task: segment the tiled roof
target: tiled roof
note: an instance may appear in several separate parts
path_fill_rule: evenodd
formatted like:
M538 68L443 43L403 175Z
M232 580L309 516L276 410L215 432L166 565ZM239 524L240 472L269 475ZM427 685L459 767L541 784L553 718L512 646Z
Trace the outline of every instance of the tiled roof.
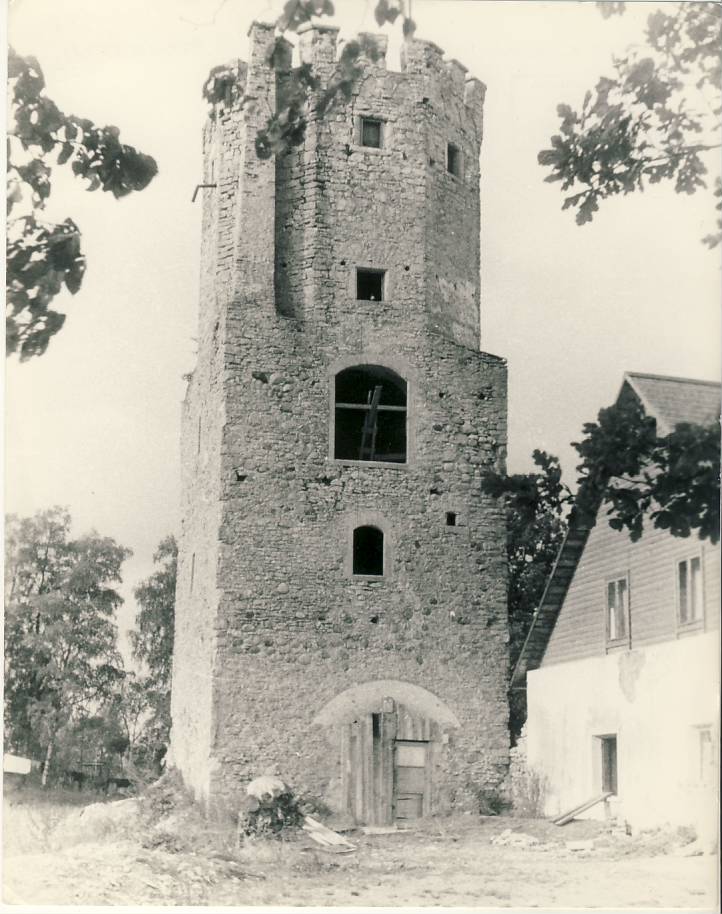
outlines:
M641 402L647 415L653 415L657 422L657 434L663 436L671 432L679 422L708 424L720 419L720 383L639 373L626 372L618 398L618 402L630 387ZM545 590L511 678L511 689L524 689L527 671L539 668L576 568L585 548L591 527L587 524L572 522L546 585Z
M700 424L709 424L719 419L720 413L720 383L631 372L626 372L625 378L639 398L647 414L655 417L658 424L658 433L662 435L672 432L678 423L685 422Z

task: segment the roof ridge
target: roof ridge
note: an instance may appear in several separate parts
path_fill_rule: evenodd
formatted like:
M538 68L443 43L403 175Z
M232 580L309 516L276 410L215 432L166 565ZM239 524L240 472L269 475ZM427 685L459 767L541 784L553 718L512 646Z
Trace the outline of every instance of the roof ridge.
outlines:
M718 387L722 386L720 382L716 381L675 376L662 375L658 374L641 372L625 371L625 377L646 378L655 380L670 381L680 383L685 383Z

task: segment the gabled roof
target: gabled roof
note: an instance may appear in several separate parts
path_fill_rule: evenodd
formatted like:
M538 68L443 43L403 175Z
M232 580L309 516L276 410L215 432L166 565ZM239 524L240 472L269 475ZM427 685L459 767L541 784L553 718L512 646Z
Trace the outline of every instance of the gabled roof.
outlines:
M632 372L626 372L617 400L618 402L632 391L642 404L646 414L656 419L658 435L663 436L672 432L678 423L687 422L705 425L720 420L720 383ZM512 689L524 689L527 671L540 667L550 637L593 525L572 521L549 578L509 684Z
M624 382L629 384L640 400L647 414L653 416L657 421L658 434L663 436L672 432L677 424L684 422L706 425L719 419L720 411L720 383L631 372L624 374Z

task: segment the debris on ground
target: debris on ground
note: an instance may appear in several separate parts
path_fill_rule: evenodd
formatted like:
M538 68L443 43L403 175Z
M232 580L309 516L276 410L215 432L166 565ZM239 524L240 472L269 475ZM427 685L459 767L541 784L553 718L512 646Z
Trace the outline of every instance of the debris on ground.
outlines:
M409 827L400 827L396 825L391 826L364 826L360 829L363 834L368 835L376 835L399 834L405 833L413 830Z
M564 844L567 850L575 852L584 852L594 850L594 840L583 840L581 841L568 841Z
M525 847L532 847L540 844L539 839L527 834L520 832L514 832L509 827L498 835L491 839L491 843L498 846Z
M37 908L41 905L94 906L164 905L216 907L300 905L306 907L380 906L579 909L591 898L603 909L712 908L716 903L716 861L708 855L682 858L676 852L687 835L669 831L614 840L608 823L578 820L563 830L542 819L485 819L463 816L415 822L413 829L402 829L389 841L356 831L355 853L334 853L344 845L318 845L303 828L288 831L287 840L248 840L236 849L236 821L195 810L178 793L175 810L165 802L156 805L169 846L146 847L141 843L155 823L146 824L142 810L139 830L124 838L112 831L96 840L55 850L49 842L59 818L74 814L79 797L45 791L22 806L6 804L4 900ZM594 839L593 867L585 851L568 851L565 840L584 841ZM173 835L184 840L193 850L171 850ZM491 836L507 834L501 846L489 844Z

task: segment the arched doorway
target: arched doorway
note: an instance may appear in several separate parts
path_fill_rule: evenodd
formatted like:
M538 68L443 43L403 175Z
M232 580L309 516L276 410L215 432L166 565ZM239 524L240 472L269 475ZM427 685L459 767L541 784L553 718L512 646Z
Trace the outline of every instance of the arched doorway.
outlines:
M316 717L314 723L332 727L341 752L341 793L343 809L359 824L390 825L430 815L434 812L433 793L434 770L445 742L444 735L449 729L460 726L456 716L435 696L423 688L399 681L386 680L362 684L346 691L329 702Z

